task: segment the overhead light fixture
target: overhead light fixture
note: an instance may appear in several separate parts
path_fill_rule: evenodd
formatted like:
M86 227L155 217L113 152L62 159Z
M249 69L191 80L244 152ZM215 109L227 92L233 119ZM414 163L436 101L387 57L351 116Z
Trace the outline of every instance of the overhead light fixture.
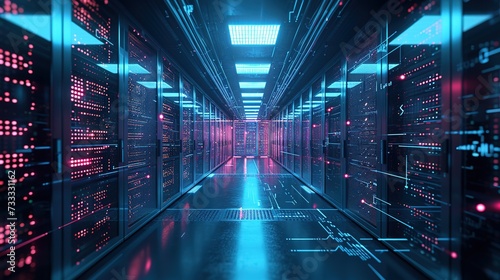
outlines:
M342 87L344 83L337 81L338 82L334 82L327 87L330 89L338 89L342 88ZM352 81L348 81L347 84L347 88L352 88L362 83L360 82Z
M332 98L341 96L341 93L333 93L327 92L325 96L327 98Z
M154 89L157 87L157 82L143 81L137 81L137 83L142 85L147 88ZM160 84L162 88L167 89L171 89L172 87L166 83L165 82L161 82Z
M254 97L261 98L263 97L263 93L241 93L242 97L251 97L249 98Z
M350 74L372 74L377 72L377 71L381 66L381 64L377 63L376 64L366 63L367 64L362 64L360 65L350 72ZM389 70L399 65L400 64L388 64Z
M437 15L428 15L422 17L390 42L389 41L389 45L408 45L437 44L441 44L441 16Z
M244 105L244 108L259 108L262 106L252 105Z
M235 65L237 73L238 74L268 74L270 69L271 64L237 64Z
M464 15L463 18L463 32L465 32L486 21L491 19L492 17L492 15Z
M244 100L241 102L246 103L262 103L262 101L260 100Z
M0 17L1 18L8 21L13 24L18 26L48 41L51 41L51 15L34 15L18 14L2 13Z
M179 93L164 93L166 92L162 93L162 96L168 98L178 98L180 97ZM187 95L183 94L182 93L183 97L187 97L185 96Z
M232 45L275 45L279 31L281 25L229 25L229 31Z
M266 82L239 82L240 88L257 89L264 89L266 85Z

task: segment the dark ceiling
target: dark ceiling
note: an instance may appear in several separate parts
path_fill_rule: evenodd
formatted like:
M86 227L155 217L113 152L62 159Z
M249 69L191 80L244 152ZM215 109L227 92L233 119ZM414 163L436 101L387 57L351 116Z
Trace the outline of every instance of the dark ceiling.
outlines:
M259 118L268 119L305 87L309 84L316 74L327 65L329 61L342 54L339 46L341 42L347 42L355 34L354 27L364 25L370 18L370 11L379 9L384 1L374 0L336 0L332 1L300 0L171 0L120 1L139 23L164 49L182 70L192 77L201 88L207 94L234 119L245 118L239 81L266 81L266 87L263 91L262 105L259 112ZM276 45L252 46L231 45L228 24L279 24L280 28ZM265 75L242 75L236 73L235 63L271 63L270 72ZM192 4L192 11L187 7Z

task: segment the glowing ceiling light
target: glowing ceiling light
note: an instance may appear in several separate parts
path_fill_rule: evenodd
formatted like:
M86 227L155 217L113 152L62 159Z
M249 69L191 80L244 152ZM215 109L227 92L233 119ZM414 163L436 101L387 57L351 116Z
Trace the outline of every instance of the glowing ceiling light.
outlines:
M147 88L154 89L157 87L157 82L141 81L137 81L137 83L142 85L143 86ZM161 82L160 84L162 88L171 89L172 87L168 84L164 82Z
M237 74L268 74L270 69L271 64L235 64L236 68Z
M229 25L229 31L232 45L275 45L279 31L281 25Z
M266 85L266 82L240 82L240 88L257 89L264 89Z
M253 97L262 98L263 94L264 93L241 93L242 97Z
M263 101L259 100L244 100L241 102L246 103L260 103Z
M350 72L352 74L372 74L377 72L377 70L382 66L379 64L375 64L365 63L367 64L362 64L360 65ZM400 64L389 64L389 70L399 65Z
M343 84L342 82L336 81L338 82L334 82L327 88L334 89L338 89L342 88ZM360 82L348 81L347 84L347 88L352 88L362 83Z

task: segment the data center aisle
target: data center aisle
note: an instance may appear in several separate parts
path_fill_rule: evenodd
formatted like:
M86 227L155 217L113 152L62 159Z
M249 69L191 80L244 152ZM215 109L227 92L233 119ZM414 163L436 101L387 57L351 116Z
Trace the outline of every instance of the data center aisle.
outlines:
M184 196L171 208L167 210L82 276L82 279L271 279L423 279L426 278L395 255L404 253L404 249L396 253L389 250L311 191L271 159L257 159L233 158Z

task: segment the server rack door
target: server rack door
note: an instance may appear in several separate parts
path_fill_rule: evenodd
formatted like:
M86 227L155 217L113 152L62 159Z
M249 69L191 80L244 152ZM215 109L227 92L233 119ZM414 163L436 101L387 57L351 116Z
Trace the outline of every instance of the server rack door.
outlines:
M297 129L295 126L294 118L295 114L294 110L294 106L293 101L289 106L289 111L288 120L290 127L290 133L288 141L289 156L288 159L288 167L291 172L295 171L294 170L294 162L296 157L294 152L295 144L295 138L296 134L295 130Z
M161 117L162 127L162 167L163 171L162 186L163 197L162 198L163 203L167 203L172 198L176 196L180 190L180 114L179 76L179 73L167 58L163 57L162 81L161 85L162 99L162 113Z
M311 92L308 88L308 90L302 94L302 102L301 106L302 110L302 169L302 178L306 183L310 184L311 182L311 129Z
M448 199L444 193L447 179L444 159L448 151L443 142L444 130L442 117L446 115L443 109L442 84L443 73L442 44L449 32L443 29L443 21L448 20L441 12L441 1L422 1L418 4L402 3L400 20L393 20L388 24L389 34L400 34L388 40L388 60L384 71L388 72L388 79L383 85L388 92L387 143L387 184L387 208L389 215L395 218L388 219L387 234L389 238L401 238L408 241L391 243L393 246L410 248L405 256L417 264L426 272L436 278L450 279L448 267L450 261L448 218ZM410 14L407 9L414 10Z
M313 187L321 193L324 192L324 153L323 149L324 135L323 123L324 103L324 99L323 76L313 83L312 88L312 100L310 103L312 114L311 137L311 163L312 173L311 182Z
M269 121L259 121L258 123L259 127L258 140L258 155L261 156L265 157L269 156Z
M481 1L475 0L464 2L462 19L463 27L462 49L463 55L463 61L460 68L463 74L463 92L461 98L463 103L461 113L458 117L462 117L461 124L457 121L452 124L456 127L460 126L461 143L454 148L464 158L461 164L462 180L464 195L462 230L462 254L457 256L462 258L462 271L464 279L474 278L481 279L500 279L500 241L499 237L500 225L500 165L499 161L500 153L500 101L500 48L499 43L500 17L498 13L499 5L498 1Z
M218 107L215 107L215 118L214 122L215 130L215 140L214 144L215 148L215 158L214 167L218 166L220 162L221 157L220 152L221 131L220 128L220 111Z
M184 78L181 78L181 86L182 92L181 96L182 118L182 184L183 192L194 182L194 149L193 145L194 137L193 139L194 119L194 90L192 84Z
M325 192L328 197L332 199L337 206L342 207L344 194L342 165L345 165L342 154L344 137L343 118L342 113L346 111L342 104L342 94L345 94L345 90L347 84L341 73L342 70L340 62L336 62L332 68L327 71L325 77L326 84L325 93L325 123L326 145L325 164Z
M383 97L377 91L380 81L381 64L377 47L380 43L380 36L373 36L364 44L359 54L352 54L347 64L347 119L346 123L347 127L346 135L347 139L346 151L347 155L347 176L346 180L347 200L347 208L364 222L378 234L378 223L379 211L374 210L379 184L378 174L380 157L377 152L379 148L379 135L378 124L381 114L378 114L378 105Z
M210 124L210 136L211 134L210 141L210 170L212 170L216 165L215 163L216 141L215 112L215 105L211 103Z
M210 102L205 96L204 101L204 107L203 120L204 124L203 129L203 145L205 149L204 164L204 173L207 173L210 169Z
M288 168L288 158L289 154L288 141L291 131L290 130L288 119L288 114L289 110L288 106L283 109L282 113L283 133L283 157L282 162L283 160L283 165Z
M51 258L44 254L34 252L50 252L59 246L59 240L43 235L61 224L52 224L50 209L52 203L59 203L51 198L58 193L53 191L52 178L53 174L62 172L60 161L53 157L52 136L59 125L50 125L50 110L57 113L61 108L51 108L51 98L49 94L54 85L51 81L51 72L48 67L52 63L51 8L24 1L10 1L10 3L4 2L0 11L0 102L0 170L2 177L0 184L0 200L2 207L2 220L0 226L2 233L0 252L10 253L10 247L14 245L16 262L12 273L6 256L0 265L2 276L11 276L28 279L33 271L41 278L51 278ZM16 226L16 241L9 238L11 222ZM17 265L20 259L30 260L31 263L21 267ZM37 26L31 25L36 20ZM57 216L58 212L51 215Z
M199 179L204 173L203 167L204 163L204 154L205 154L203 129L203 110L204 106L203 101L203 96L202 91L196 90L196 102L194 108L195 115L194 134L195 158L194 162L195 166L195 180Z
M302 133L301 118L302 114L301 103L301 97L295 98L294 105L294 137L295 139L293 152L294 154L294 172L297 176L301 174L302 159L301 155L302 153L302 140L303 142Z
M128 78L128 108L126 149L127 153L127 168L126 173L128 196L128 229L130 230L139 225L139 221L155 212L158 208L157 203L158 188L156 182L157 134L157 98L157 51L148 43L146 38L136 29L129 27L128 34L128 62L125 67Z

